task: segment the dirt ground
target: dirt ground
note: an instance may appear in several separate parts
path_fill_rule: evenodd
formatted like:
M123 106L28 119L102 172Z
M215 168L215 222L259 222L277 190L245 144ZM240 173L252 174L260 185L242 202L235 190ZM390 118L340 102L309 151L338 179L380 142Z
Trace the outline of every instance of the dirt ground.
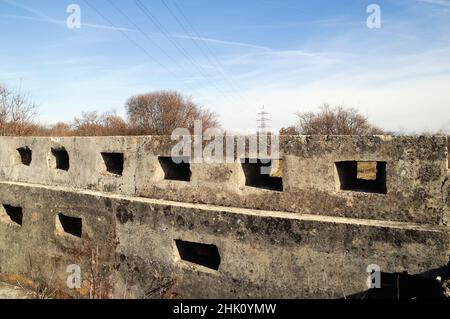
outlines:
M33 299L35 295L31 292L19 287L13 286L3 283L0 282L0 299Z

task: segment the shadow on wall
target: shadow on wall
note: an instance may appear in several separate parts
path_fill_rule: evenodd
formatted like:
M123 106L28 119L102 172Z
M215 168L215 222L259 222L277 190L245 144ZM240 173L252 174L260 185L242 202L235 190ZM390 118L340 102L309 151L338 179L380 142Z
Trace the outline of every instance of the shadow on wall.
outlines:
M381 273L381 288L375 289L370 289L366 291L346 297L349 299L445 299L450 297L444 293L446 289L445 284L449 290L450 286L450 262L445 266L415 275L410 275L406 272L400 273Z

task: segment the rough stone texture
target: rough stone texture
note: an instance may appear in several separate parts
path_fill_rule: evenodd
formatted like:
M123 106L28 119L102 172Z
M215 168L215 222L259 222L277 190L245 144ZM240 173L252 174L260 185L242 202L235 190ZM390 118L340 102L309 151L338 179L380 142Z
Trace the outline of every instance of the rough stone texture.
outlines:
M157 156L171 156L172 147L179 141L171 141L170 137L116 137L94 138L0 138L0 179L11 181L97 190L135 196L164 199L179 202L202 203L224 206L356 218L424 223L442 225L446 223L445 183L448 178L447 137L398 137L376 136L371 137L343 136L291 136L280 139L280 156L284 161L283 183L285 191L279 192L245 186L245 179L240 162L225 164L215 164L197 163L191 164L192 182L169 181L165 179ZM335 165L338 161L383 161L387 163L387 194L380 194L346 191L341 191ZM100 153L105 152L123 152L125 157L123 177L106 173ZM52 147L65 147L69 154L71 167L67 172L49 168ZM18 163L16 148L27 146L33 151L33 160L30 167ZM256 157L248 152L234 158Z
M421 273L447 265L450 248L448 227L450 190L446 139L439 137L284 137L279 145L283 164L283 193L245 186L245 177L238 159L256 156L248 153L235 156L235 162L227 164L191 163L192 178L190 182L166 181L158 156L170 156L175 142L165 137L60 138L0 138L0 280L11 282L28 281L41 288L56 288L62 296L128 298L193 297L224 298L300 298L343 297L366 290L367 265L378 264L384 272ZM387 194L381 194L341 191L335 165L339 161L379 161L387 163ZM217 246L221 259L219 270L215 270L181 259L176 240ZM124 170L122 176L107 173L101 152L124 153ZM64 233L57 218L61 214L82 219L82 238ZM79 264L82 271L82 289L74 290L67 287L67 265ZM69 171L56 170L51 149L66 148L70 158ZM21 207L23 215L21 227L10 220L2 205ZM27 147L32 150L31 166L21 164L16 148Z
M23 207L23 227L0 223L0 273L4 275L15 274L59 289L69 295L88 297L92 280L93 252L98 253L98 263L93 266L102 274L95 279L108 289L108 296L118 298L201 297L218 298L273 297L277 298L340 297L366 290L366 269L369 264L379 264L385 272L400 272L407 269L410 273L419 273L445 265L448 259L449 238L447 227L408 223L362 220L310 215L296 216L290 213L262 211L170 202L161 200L140 199L89 191L74 192L58 187L48 187L2 182L0 186L1 201ZM220 253L221 263L218 271L180 260L174 241L179 240L217 245ZM55 219L58 212L83 217L83 239L75 238L56 232ZM83 288L80 292L66 288L67 275L66 266L77 263L82 268Z
M31 187L9 184L0 184L1 203L23 208L23 222L22 227L13 223L0 222L0 272L7 280L9 275L17 275L21 277L30 279L42 287L65 287L66 282L69 274L65 271L69 265L78 264L89 276L84 277L82 295L89 296L90 281L97 279L91 276L92 271L99 272L98 278L106 277L109 272L109 261L114 257L115 235L115 217L106 209L108 200L100 201L76 192L70 192L64 193L51 191L42 187ZM83 234L81 239L68 234L60 232L56 229L56 221L58 213L83 218ZM97 260L105 267L92 263Z
M131 195L135 193L135 174L137 159L137 139L124 137L90 138L21 138L1 137L0 142L1 147L0 154L0 177L4 180L59 186L65 186L73 188L92 189L108 192L114 192ZM101 155L102 152L113 152L124 153L125 158L123 175L119 176L108 173ZM70 161L69 171L59 170L54 167L54 160L51 150L62 147L67 151ZM17 149L25 146L32 150L32 161L29 167L21 164Z
M123 290L125 281L131 290L128 294L133 297L142 297L142 291L155 291L155 279L150 276L157 268L157 278L163 278L167 281L175 280L171 292L179 297L210 297L225 298L248 297L265 298L343 297L366 289L367 265L374 263L380 265L384 271L393 272L409 271L413 273L420 273L446 264L448 260L448 229L421 227L414 225L393 224L311 216L291 218L285 213L273 214L269 212L216 210L207 207L187 209L183 206L167 206L163 203L154 206L154 215L141 214L142 209L130 209L135 214L133 221L117 225L117 235L122 239L117 251L119 256L115 283ZM178 261L173 246L174 239L213 244L218 246L223 262L218 272L212 272ZM143 247L137 244L143 240L147 244Z

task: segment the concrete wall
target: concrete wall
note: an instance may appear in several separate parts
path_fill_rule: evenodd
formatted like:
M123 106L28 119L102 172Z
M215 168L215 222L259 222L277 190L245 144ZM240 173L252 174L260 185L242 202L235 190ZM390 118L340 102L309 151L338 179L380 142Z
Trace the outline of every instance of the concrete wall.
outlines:
M22 227L0 222L0 272L7 278L13 274L61 289L68 294L76 293L65 286L68 274L66 270L68 265L79 264L83 272L83 289L78 292L87 298L93 280L101 283L112 297L138 298L167 296L166 286L176 297L229 297L340 297L365 290L366 269L369 264L377 263L386 272L408 271L418 273L445 265L448 258L449 237L446 227L426 226L407 223L373 221L309 215L294 216L290 214L227 208L116 196L112 197L102 193L85 191L73 192L65 189L10 183L0 183L2 202L22 207L24 216ZM175 240L217 245L221 260L218 271L179 260ZM78 238L56 231L55 220L60 213L83 218L83 237ZM92 267L98 275L92 277Z
M177 142L171 141L169 137L44 138L0 138L0 179L11 181L96 190L140 197L164 199L173 201L210 204L224 206L334 216L423 223L441 225L445 222L445 199L443 193L443 185L448 177L447 158L447 139L443 137L341 137L302 136L298 137L283 137L280 143L280 158L284 161L283 182L284 190L280 192L245 186L245 180L240 161L230 164L191 164L192 178L190 182L166 181L157 157L171 155L172 148ZM340 191L335 161L375 161L386 162L387 194L382 194L348 191ZM124 168L122 177L106 173L101 152L124 153ZM67 172L53 168L51 149L66 148L70 158L70 168ZM33 159L29 167L19 163L17 150L20 146L32 149ZM239 157L256 157L250 153Z
M273 191L246 186L241 164L191 164L192 178L190 182L166 181L157 157L168 156L173 145L169 138L153 137L113 138L0 138L0 204L22 208L22 226L8 219L4 208L0 207L0 280L31 280L44 286L55 287L67 295L87 297L91 294L120 298L199 297L283 297L342 297L366 290L367 265L377 264L386 272L401 272L420 273L445 265L449 255L449 235L446 221L449 216L448 199L447 140L439 137L420 138L362 137L286 137L281 142L281 158L283 162L283 192ZM380 194L340 190L335 161L378 161L386 163L387 193ZM176 240L215 246L220 257L219 269L213 269L182 259ZM124 164L122 177L106 172L101 152L124 153ZM82 219L82 238L65 233L58 221L58 214ZM66 267L75 263L82 268L83 286L81 290L68 290ZM52 149L60 150L64 146L70 157L69 171L55 170ZM33 152L30 167L21 163L17 148L27 147Z

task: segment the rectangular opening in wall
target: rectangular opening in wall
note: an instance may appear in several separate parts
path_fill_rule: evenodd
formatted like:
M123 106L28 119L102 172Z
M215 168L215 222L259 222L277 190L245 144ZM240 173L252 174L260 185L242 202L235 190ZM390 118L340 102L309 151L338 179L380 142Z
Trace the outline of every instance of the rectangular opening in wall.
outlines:
M18 156L19 154L20 163L26 166L30 166L30 165L32 161L32 152L30 148L27 147L17 148Z
M70 167L70 161L68 152L63 148L52 148L51 152L54 158L54 167L59 170L61 170L68 171Z
M241 160L242 166L243 171L245 176L245 185L247 186L281 192L283 191L283 160L277 160L253 159L247 158Z
M158 159L162 169L164 173L164 180L184 181L188 182L191 181L190 158L188 157L159 157Z
M345 162L335 162L340 184L340 189L344 191L349 191L373 193L385 194L387 193L386 178L386 162L343 161Z
M65 215L61 213L57 215L57 230L60 232L66 233L76 237L81 238L82 236L82 220L81 218L71 217Z
M3 204L2 207L3 208L1 214L3 215L2 218L4 220L9 221L17 225L22 226L23 216L22 208L20 207L16 207L9 205Z
M221 262L221 258L217 246L213 245L204 244L184 241L180 240L175 240L177 249L181 260L200 265L218 271Z
M123 172L124 162L124 154L122 153L106 153L102 152L101 155L103 159L104 163L106 167L106 171L112 174L122 176Z

